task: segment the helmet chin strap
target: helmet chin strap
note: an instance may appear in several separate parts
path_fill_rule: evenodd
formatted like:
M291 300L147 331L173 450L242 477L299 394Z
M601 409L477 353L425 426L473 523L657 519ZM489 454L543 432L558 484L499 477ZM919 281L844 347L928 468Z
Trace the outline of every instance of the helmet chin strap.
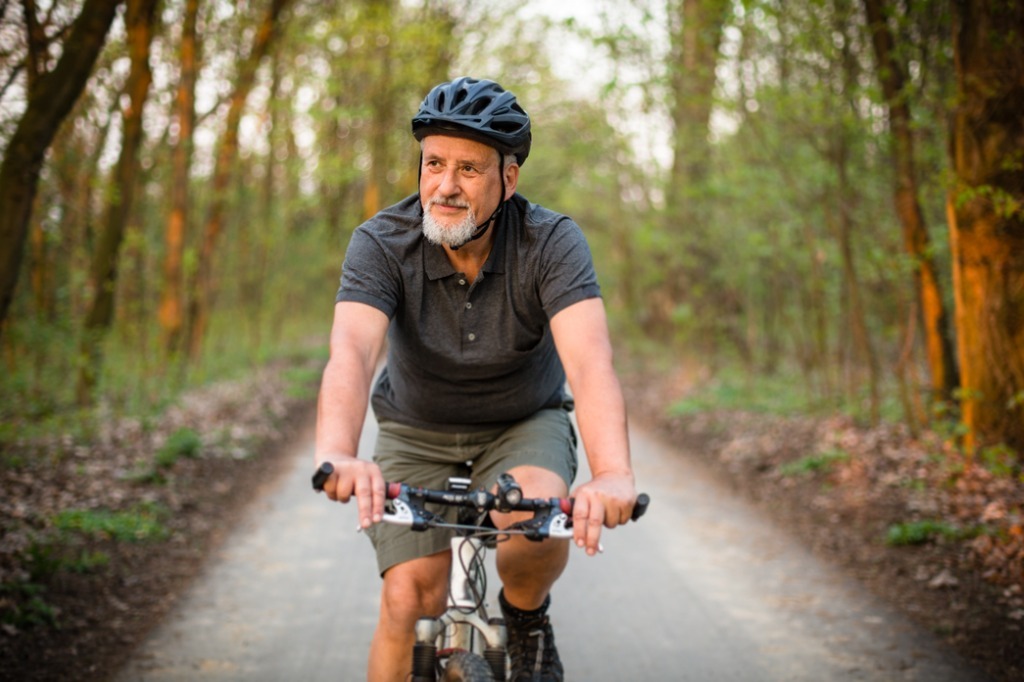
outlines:
M502 212L506 202L505 198L504 167L504 158L499 151L500 169L499 176L501 187L500 201L497 207L488 219L478 225L475 229L474 233L466 240L458 245L448 245L454 251L471 242L481 238L486 234L490 226Z

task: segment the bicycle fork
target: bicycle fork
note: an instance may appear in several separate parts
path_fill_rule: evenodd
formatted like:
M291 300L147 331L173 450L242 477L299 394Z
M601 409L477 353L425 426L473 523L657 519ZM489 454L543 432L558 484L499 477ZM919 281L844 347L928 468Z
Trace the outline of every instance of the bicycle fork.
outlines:
M457 537L451 539L452 563L449 579L449 597L447 611L438 618L423 617L416 622L412 682L434 682L439 641L442 642L442 653L462 650L480 653L488 663L497 682L505 681L507 631L503 618L486 618L486 612L475 576L485 570L482 564L482 541L472 537ZM480 652L480 637L485 647Z

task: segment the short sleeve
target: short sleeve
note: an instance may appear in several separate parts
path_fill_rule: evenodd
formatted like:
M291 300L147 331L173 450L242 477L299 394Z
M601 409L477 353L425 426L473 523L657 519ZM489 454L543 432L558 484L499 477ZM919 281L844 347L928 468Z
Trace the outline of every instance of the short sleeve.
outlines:
M400 273L398 265L380 242L365 225L355 230L349 244L343 265L339 288L336 295L335 302L350 301L364 303L382 311L390 318L394 316L399 303L401 287Z
M542 249L542 268L540 274L540 294L543 308L549 319L568 306L583 300L600 296L600 290L590 250L581 229L570 218L561 218Z

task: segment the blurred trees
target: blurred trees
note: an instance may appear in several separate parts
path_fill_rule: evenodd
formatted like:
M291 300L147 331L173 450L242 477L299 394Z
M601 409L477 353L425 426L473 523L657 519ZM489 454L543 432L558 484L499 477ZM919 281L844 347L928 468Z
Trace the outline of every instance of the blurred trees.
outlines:
M124 87L128 99L121 117L122 135L120 152L106 192L102 229L93 253L90 280L94 296L85 318L76 398L81 405L91 402L97 375L101 367L101 345L114 317L114 295L118 277L118 259L132 208L140 166L139 154L143 133L143 112L149 93L152 77L149 61L157 0L127 0L125 23L130 64Z
M661 175L664 191L653 190L653 212L665 220L638 224L633 242L648 241L632 277L649 283L632 316L647 332L687 353L699 347L704 363L732 356L751 372L776 372L794 364L824 404L842 403L874 421L899 409L910 427L964 410L969 431L986 435L978 443L1019 442L1019 437L998 422L1019 424L1023 379L1013 362L1021 316L1014 276L1020 245L1015 239L1019 190L1013 173L1023 152L1014 131L1021 115L1012 106L996 115L997 103L1020 102L1018 62L1024 38L1020 21L1004 3L869 0L784 3L772 0L661 2L633 0L633 21L617 27L607 4L605 29L598 42L615 63L632 66L632 81L616 69L610 89L638 86L643 94L642 116L668 128L672 155ZM960 220L947 220L943 205L952 171L946 145L950 131L955 151L959 135L987 149L1005 149L988 171L964 183L974 190L953 192L951 218L973 200L991 201L1000 220L983 221L1008 238L998 242L1003 261L992 253L951 260L947 231L929 231L929 225L951 226L955 238ZM969 45L1006 45L1006 53L972 61L992 68L959 76L958 125L979 111L969 134L948 129L954 92L954 35L978 35ZM957 337L950 328L954 264L960 273L980 263L1003 274L987 281L974 269L974 318L964 322L965 286L957 285ZM986 403L994 416L972 426L972 415ZM953 30L954 7L972 28ZM987 343L978 340L979 329L1002 330ZM960 391L954 347L966 375ZM974 228L970 250L986 242ZM712 73L712 86L694 84ZM691 275L676 264L694 262ZM988 104L962 104L985 96ZM713 59L699 56L710 45ZM1000 126L980 124L995 117Z
M915 149L916 145L911 112L912 92L908 91L906 58L898 51L893 26L899 26L901 17L895 16L894 5L883 0L863 0L875 56L875 68L888 110L895 183L894 199L896 211L902 227L904 247L912 260L917 298L916 303L921 316L931 377L931 387L935 395L948 398L957 384L957 379L950 325L936 264L931 251L931 239L919 199Z
M12 134L4 136L5 146L0 172L0 296L0 331L4 327L21 268L24 245L29 229L39 176L45 155L64 118L68 114L84 87L102 47L118 6L119 0L86 0L77 16L68 17L53 4L45 17L41 17L35 2L24 1L20 36L11 35L12 45L3 49L12 52L6 63L3 95L8 96L16 79L20 79L24 104ZM4 2L2 9L5 20L18 10ZM5 27L5 36L15 31Z
M164 355L172 359L179 349L184 327L184 275L183 266L186 232L190 218L191 196L189 177L196 119L195 100L199 43L197 28L200 1L186 0L183 10L184 14L178 48L178 81L175 90L175 106L171 114L176 133L173 143L168 195L169 200L167 220L164 233L163 277L159 311L159 317Z
M953 39L957 83L951 145L955 180L948 196L960 361L964 394L964 420L968 430L968 444L996 439L1024 453L1024 107L1024 4L997 0L971 2L960 0L954 3Z
M218 242L223 231L228 202L229 182L234 171L239 150L238 145L239 128L248 97L254 85L257 70L269 50L275 34L281 30L278 26L281 14L291 0L270 0L270 6L255 28L252 46L239 66L229 98L229 105L222 133L216 148L210 196L199 249L195 280L191 289L187 308L188 354L193 360L199 356L209 325L209 320L217 288L214 269Z
M153 17L148 97L140 89L143 65L135 25L142 0L122 4L83 0L41 8L32 2L0 5L0 142L4 150L0 194L4 420L60 417L76 402L69 375L104 409L160 406L179 384L270 359L309 338L324 340L345 243L355 224L416 188L416 150L407 121L432 84L462 74L493 76L518 94L534 120L535 147L519 185L526 197L572 215L588 233L617 332L624 343L713 369L734 364L747 373L791 376L825 409L845 408L869 420L902 418L913 427L962 408L978 444L1003 440L1019 448L1024 368L1020 294L1020 16L1005 3L932 0L630 0L594 0L590 14L561 22L543 18L539 3L369 0L163 0ZM582 70L573 74L553 46L588 40ZM947 322L956 302L956 335Z

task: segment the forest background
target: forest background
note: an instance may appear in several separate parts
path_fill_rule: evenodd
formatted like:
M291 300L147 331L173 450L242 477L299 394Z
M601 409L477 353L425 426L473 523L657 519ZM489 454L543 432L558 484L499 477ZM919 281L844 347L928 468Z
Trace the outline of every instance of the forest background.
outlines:
M459 74L494 78L517 94L533 119L534 147L519 184L526 198L574 217L590 241L618 347L650 368L693 368L700 388L677 412L714 404L793 414L844 414L864 425L898 424L911 434L938 433L963 469L978 466L1019 486L1024 442L1024 17L1024 3L1007 0L635 0L551 3L432 0L205 0L0 0L0 449L3 468L23 467L24 444L52 439L88 443L102 423L118 418L157 419L184 391L282 360L322 359L347 237L364 218L416 190L417 149L408 122L429 87Z

